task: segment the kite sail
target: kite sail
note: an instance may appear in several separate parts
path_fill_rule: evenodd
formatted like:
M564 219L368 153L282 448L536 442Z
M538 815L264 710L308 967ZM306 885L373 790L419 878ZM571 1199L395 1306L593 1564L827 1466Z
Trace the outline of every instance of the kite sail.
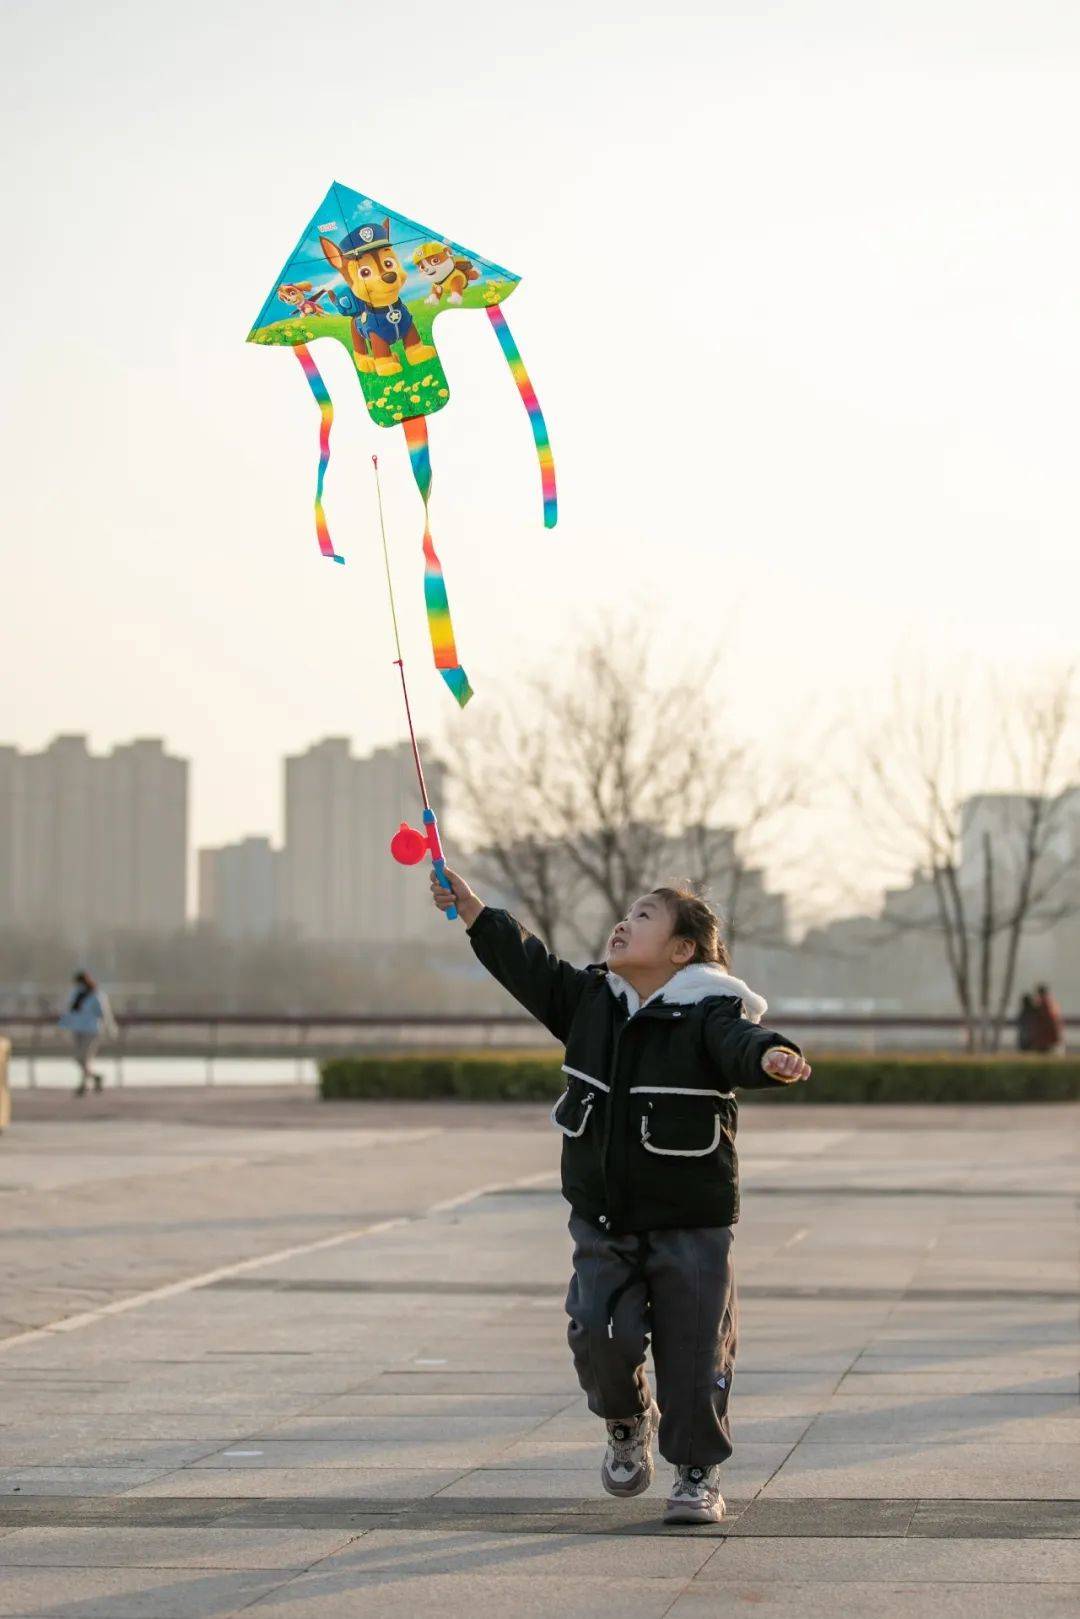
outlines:
M553 527L558 519L555 471L544 416L501 307L521 278L495 262L345 186L334 183L274 282L248 336L251 343L293 347L320 411L319 461L315 503L316 530L322 555L340 563L345 559L334 547L322 506L333 416L332 400L308 346L320 337L337 338L351 353L369 413L378 426L403 428L412 469L424 506L425 601L435 665L461 707L473 693L458 659L443 570L431 534L429 515L432 477L427 417L444 408L450 397L449 384L431 332L436 318L446 308L486 311L529 416L540 467L545 527Z

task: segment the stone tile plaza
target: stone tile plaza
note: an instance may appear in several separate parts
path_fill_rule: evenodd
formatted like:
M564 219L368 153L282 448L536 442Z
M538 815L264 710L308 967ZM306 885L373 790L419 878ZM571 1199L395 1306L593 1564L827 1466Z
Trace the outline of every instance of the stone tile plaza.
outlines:
M0 1619L1080 1619L1080 4L1059 0L816 0L301 7L296 0L9 0L0 6L0 149L6 153L0 596Z
M510 1104L325 1104L282 1087L272 1092L105 1093L88 1124L67 1095L23 1093L0 1156L5 1291L0 1358L0 1615L60 1619L333 1619L435 1612L470 1619L517 1614L687 1619L717 1615L1062 1615L1080 1612L1080 1440L1076 1106L746 1109L742 1128L743 1218L735 1231L742 1331L732 1402L735 1454L722 1471L729 1515L718 1525L663 1526L664 1465L645 1497L616 1501L599 1490L602 1425L586 1411L566 1350L563 1305L569 1258L554 1139L543 1108Z

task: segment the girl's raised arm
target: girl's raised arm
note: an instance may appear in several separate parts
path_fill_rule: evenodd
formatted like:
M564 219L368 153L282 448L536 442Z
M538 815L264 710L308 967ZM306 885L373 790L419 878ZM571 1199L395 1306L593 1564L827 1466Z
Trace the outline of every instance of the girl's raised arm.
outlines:
M440 911L455 905L468 931L473 950L480 962L515 999L559 1040L565 1042L581 995L590 980L590 974L552 955L543 944L506 911L485 906L463 878L447 869L451 890L443 889L432 872L431 886L433 898Z

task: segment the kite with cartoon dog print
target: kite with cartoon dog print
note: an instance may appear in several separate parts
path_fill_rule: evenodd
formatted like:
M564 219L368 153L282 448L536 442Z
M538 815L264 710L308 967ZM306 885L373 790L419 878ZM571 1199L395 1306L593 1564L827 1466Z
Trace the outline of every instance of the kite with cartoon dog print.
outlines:
M521 278L497 264L346 187L334 183L276 279L247 340L258 344L293 347L321 411L320 455L315 504L316 528L322 554L338 562L344 561L331 542L322 500L334 406L308 346L319 337L337 338L351 353L369 413L376 425L403 427L413 473L424 502L425 599L436 666L460 705L473 694L457 656L441 564L435 552L427 519L432 481L427 419L449 401L449 385L431 332L434 319L446 308L484 309L495 330L530 419L540 465L545 527L554 527L558 514L553 458L542 412L500 305L515 289Z

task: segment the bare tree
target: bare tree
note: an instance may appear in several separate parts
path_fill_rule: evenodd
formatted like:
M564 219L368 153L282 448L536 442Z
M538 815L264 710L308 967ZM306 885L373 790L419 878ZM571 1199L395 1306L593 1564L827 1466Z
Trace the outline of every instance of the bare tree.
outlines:
M721 822L735 818L761 852L769 826L796 800L795 773L789 768L767 781L749 744L722 735L712 686L718 669L715 657L668 679L652 676L649 633L644 625L601 629L559 662L567 677L542 674L526 682L524 703L485 715L468 715L452 768L458 800L487 869L553 945L564 937L593 952L615 918L624 914L643 887L675 872L720 900L729 919L748 937L755 921L751 900L763 886L749 877L741 841Z
M1075 730L1078 714L1075 672L1069 667L1024 688L962 678L932 687L910 676L895 682L891 713L862 741L860 771L851 781L853 803L876 859L916 873L907 890L890 896L879 937L911 930L938 938L971 1051L997 1051L1014 993L1022 943L1029 935L1052 926L1080 905L1070 838L1080 828L1080 798L1068 788L1080 772Z

